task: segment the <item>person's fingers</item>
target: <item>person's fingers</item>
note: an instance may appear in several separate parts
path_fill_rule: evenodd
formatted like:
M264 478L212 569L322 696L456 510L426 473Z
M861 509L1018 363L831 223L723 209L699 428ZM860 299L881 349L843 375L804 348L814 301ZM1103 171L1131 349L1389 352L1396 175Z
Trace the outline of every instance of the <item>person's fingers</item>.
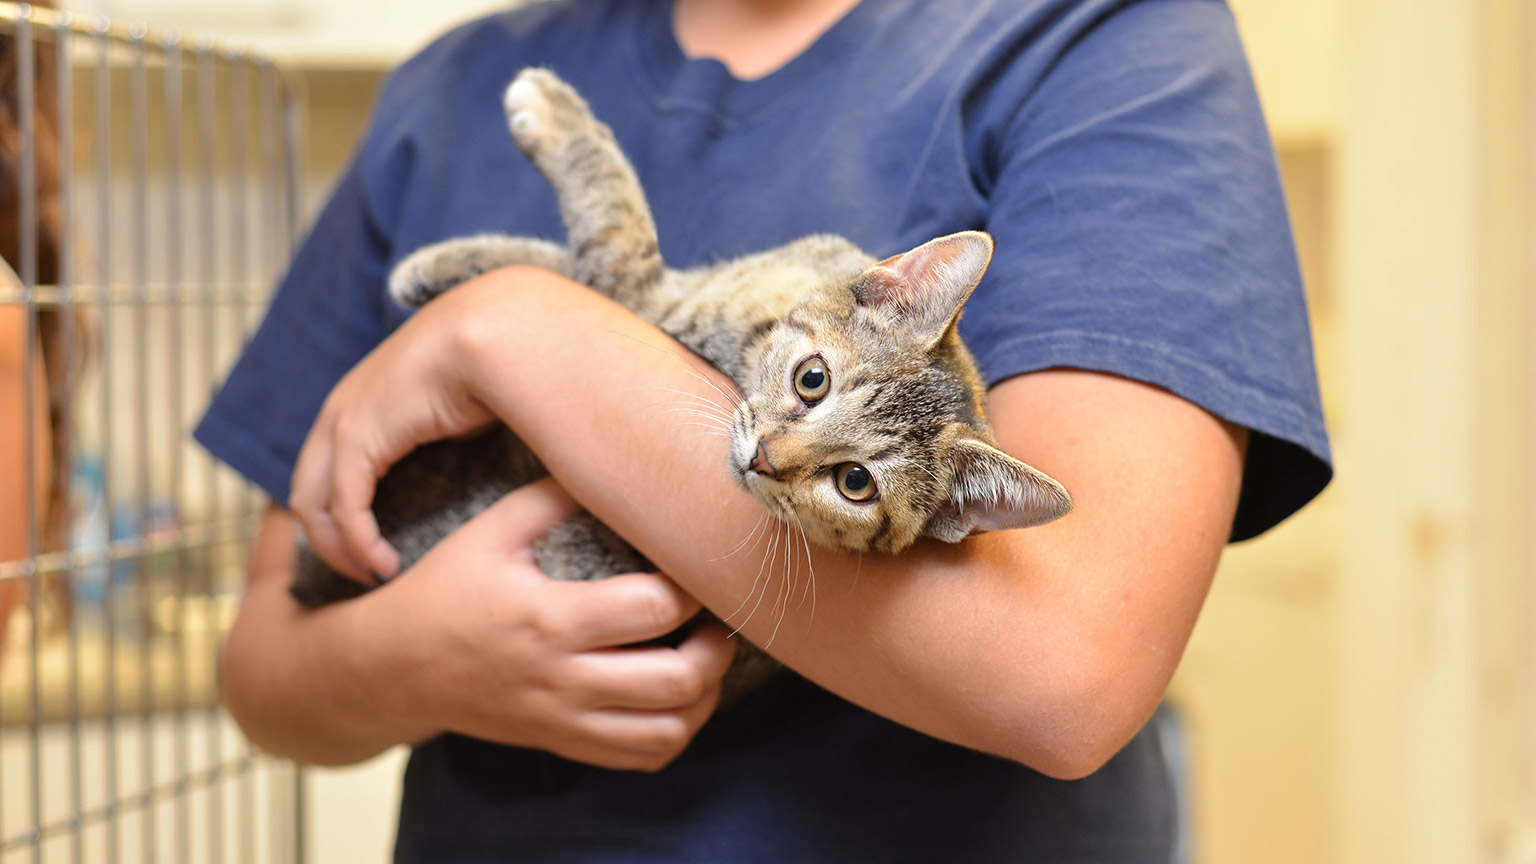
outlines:
M587 712L576 719L576 731L597 747L611 752L604 766L622 770L657 771L673 761L689 744L709 712L693 708L686 711L668 711L656 712L609 710Z
M709 685L701 669L680 657L675 649L655 647L602 650L582 654L574 658L570 669L572 690L582 691L581 699L593 709L636 710L674 710L690 705L703 697Z
M362 584L370 586L377 584L366 566L351 555L329 511L328 491L332 448L328 425L322 410L322 418L311 431L302 448L292 476L288 506L300 523L308 543L322 559L338 572Z
M347 441L333 452L330 478L329 513L338 530L349 557L361 562L375 573L387 578L397 574L400 561L398 553L383 537L371 507L378 480L388 469L394 460L383 454L375 454L362 441Z
M476 516L472 523L495 533L498 543L511 548L526 548L555 526L569 520L582 512L581 506L552 478L546 477L515 489L501 498L484 512Z
M613 760L608 767L647 771L659 771L679 756L715 711L720 697L723 676L735 652L735 644L728 639L728 629L711 622L698 628L675 652L706 668L703 674L706 684L693 700L681 706L658 711L607 709L585 712L576 726L596 746L609 749Z
M699 603L669 579L659 573L631 573L593 582L557 583L549 593L552 608L546 611L558 618L568 637L571 650L588 650L634 644L667 635L691 619L702 608Z
M681 710L707 699L716 691L735 653L735 644L726 639L728 631L716 626L701 626L676 648L661 647L627 648L587 652L573 658L570 672L574 686L586 689L594 708L653 710Z
M740 644L739 637L732 638L732 629L717 620L710 619L696 626L678 647L677 651L690 661L698 664L707 680L717 682L722 679L734 660Z
M341 533L328 513L319 513L304 522L304 535L311 548L336 571L349 579L371 588L379 586L379 577L375 576L368 566L350 556Z

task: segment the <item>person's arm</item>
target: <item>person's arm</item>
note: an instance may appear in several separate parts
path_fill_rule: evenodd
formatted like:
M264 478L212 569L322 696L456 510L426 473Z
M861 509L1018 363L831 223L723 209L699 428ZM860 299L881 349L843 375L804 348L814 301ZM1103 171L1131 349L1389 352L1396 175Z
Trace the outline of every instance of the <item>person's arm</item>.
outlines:
M29 492L22 481L25 474L25 453L24 442L26 431L24 321L19 308L0 306L0 477L7 478L0 486L0 560L15 560L25 556L26 539L25 515Z
M51 452L46 401L46 379L43 373L41 352L34 352L29 365L26 348L26 311L19 307L0 305L0 561L16 561L27 557L29 544L29 521L26 513L31 506L39 532L46 508L43 494L51 469ZM21 579L0 583L0 652L4 647L8 621L13 613L26 599L27 583ZM27 417L33 421L33 488L26 487ZM33 410L27 411L27 374L30 364Z
M543 481L517 491L446 539L410 572L362 598L315 610L302 609L288 594L294 567L294 519L285 509L268 508L255 546L246 596L221 658L221 687L229 709L251 740L270 751L307 763L345 764L362 760L398 743L417 743L445 730L499 742L532 747L605 767L647 770L659 769L679 753L714 709L721 676L735 649L720 626L701 627L676 648L614 648L668 633L693 616L699 605L658 574L632 574L601 583L559 583L547 579L533 566L529 544L539 534L577 509L553 482Z
M430 304L337 387L315 427L296 473L294 505L306 520L327 512L354 526L355 502L371 498L371 477L413 442L389 438L414 422L434 435L452 431L441 410L446 401L476 400L512 425L576 499L632 542L708 607L794 669L848 699L922 732L1013 759L1056 777L1086 776L1114 754L1151 715L1178 661L1232 525L1246 433L1159 389L1110 376L1063 370L1018 376L992 390L996 434L1005 449L1063 481L1075 496L1074 513L1049 526L974 537L959 545L924 542L897 557L844 555L813 549L815 603L784 587L785 548L765 567L762 552L730 554L760 522L761 510L726 475L724 441L655 407L696 397L721 402L722 375L700 376L673 340L589 290L541 270L512 268L467 284Z

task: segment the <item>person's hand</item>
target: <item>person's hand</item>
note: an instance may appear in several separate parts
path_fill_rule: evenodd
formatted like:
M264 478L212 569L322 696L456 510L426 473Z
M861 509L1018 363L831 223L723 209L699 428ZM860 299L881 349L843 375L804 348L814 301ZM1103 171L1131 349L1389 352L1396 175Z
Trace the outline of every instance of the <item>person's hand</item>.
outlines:
M694 617L700 604L660 574L634 573L595 582L564 582L548 579L534 564L530 545L551 527L579 512L579 507L550 479L518 489L450 535L400 578L371 595L385 619L373 618L375 631L362 645L383 645L378 656L349 658L381 709L397 713L422 730L452 731L487 740L545 750L570 759L615 769L658 770L677 756L712 713L736 645L719 622L697 626L677 647L626 647L671 633Z
M461 313L474 311L473 303L465 303L475 286L462 286L426 305L342 378L327 398L301 450L292 479L289 507L302 525L312 547L332 568L368 586L377 584L371 574L387 578L399 572L399 555L381 535L370 508L378 479L394 464L421 444L471 433L496 419L465 389L466 354L456 342Z

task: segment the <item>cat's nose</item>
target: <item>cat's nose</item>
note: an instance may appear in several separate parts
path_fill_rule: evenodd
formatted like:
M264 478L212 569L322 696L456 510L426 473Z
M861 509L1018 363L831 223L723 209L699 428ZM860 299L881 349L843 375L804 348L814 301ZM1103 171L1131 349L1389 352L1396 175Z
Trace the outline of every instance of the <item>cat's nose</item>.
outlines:
M777 470L770 460L764 443L760 440L754 457L751 463L752 469L757 473L773 479L779 479Z

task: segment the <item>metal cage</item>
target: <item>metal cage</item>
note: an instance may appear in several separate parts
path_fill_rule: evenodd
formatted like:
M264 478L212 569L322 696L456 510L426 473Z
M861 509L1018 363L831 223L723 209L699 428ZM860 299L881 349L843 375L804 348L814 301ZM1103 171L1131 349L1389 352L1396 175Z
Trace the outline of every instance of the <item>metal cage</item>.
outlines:
M216 862L301 860L300 779L293 766L254 751L218 704L216 651L236 609L261 498L189 442L188 430L264 305L277 267L288 259L296 229L298 95L291 79L270 59L144 27L0 1L0 37L15 54L7 113L20 134L11 164L20 236L12 272L0 274L0 311L24 309L23 402L25 430L24 476L0 479L24 490L25 547L0 556L0 592L16 599L0 648L0 862ZM49 511L46 476L69 466L57 488Z

